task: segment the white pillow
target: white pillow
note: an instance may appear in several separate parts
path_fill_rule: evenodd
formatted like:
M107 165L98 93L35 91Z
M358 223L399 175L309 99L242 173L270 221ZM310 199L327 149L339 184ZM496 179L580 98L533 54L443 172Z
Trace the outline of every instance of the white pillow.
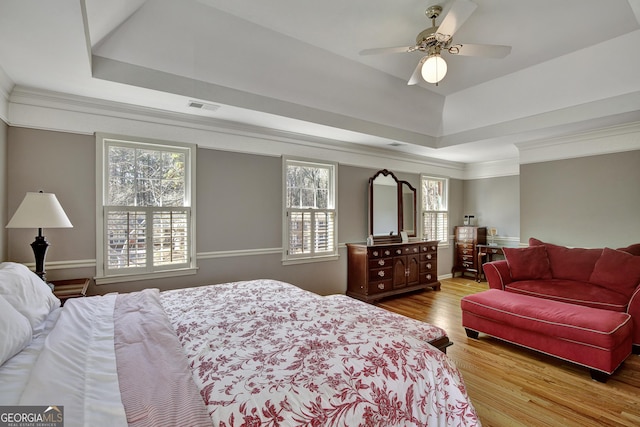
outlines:
M17 311L0 295L0 365L12 357L29 344L32 338L32 329L28 319Z
M0 264L0 293L14 309L27 318L32 328L36 328L39 324L43 322L50 312L54 309L60 306L60 301L55 296L47 284L25 266L17 263L6 262Z

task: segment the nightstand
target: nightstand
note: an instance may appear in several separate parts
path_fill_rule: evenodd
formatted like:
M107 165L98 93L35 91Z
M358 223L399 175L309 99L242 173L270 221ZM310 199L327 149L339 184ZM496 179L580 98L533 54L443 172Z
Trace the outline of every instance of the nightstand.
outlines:
M70 298L85 297L91 279L87 278L82 278L80 279L74 279L51 281L54 286L53 294L60 299L62 305L64 305L65 301Z

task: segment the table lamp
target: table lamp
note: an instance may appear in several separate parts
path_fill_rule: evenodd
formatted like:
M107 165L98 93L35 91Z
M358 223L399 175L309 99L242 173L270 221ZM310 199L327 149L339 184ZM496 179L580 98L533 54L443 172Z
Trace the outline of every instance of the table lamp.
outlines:
M44 265L45 261L46 252L49 245L42 233L42 228L72 228L73 226L68 218L59 202L54 194L39 192L27 192L25 197L9 222L5 228L38 228L38 234L31 246L34 253L36 264L35 274L39 276L42 280L46 282Z

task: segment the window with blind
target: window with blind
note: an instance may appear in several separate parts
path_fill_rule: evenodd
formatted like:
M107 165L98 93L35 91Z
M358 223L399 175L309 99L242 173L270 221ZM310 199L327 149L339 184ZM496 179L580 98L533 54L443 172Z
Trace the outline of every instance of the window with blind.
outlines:
M449 215L448 208L448 178L432 177L423 175L421 178L421 200L423 227L422 231L425 239L432 240L437 240L443 243L448 243L448 219Z
M284 260L304 260L337 256L337 226L336 219L337 215L336 200L336 164L323 163L290 159L284 159L283 163L284 187Z
M102 205L102 214L99 218L99 246L102 262L98 263L98 277L149 274L195 268L193 203L195 152L195 146L154 141L136 141L99 136L98 143L100 167L103 173L98 197Z

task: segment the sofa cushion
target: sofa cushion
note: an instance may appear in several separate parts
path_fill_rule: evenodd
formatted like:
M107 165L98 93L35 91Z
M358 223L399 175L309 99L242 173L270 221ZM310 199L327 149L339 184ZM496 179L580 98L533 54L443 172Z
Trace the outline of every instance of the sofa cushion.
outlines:
M583 282L555 279L549 280L533 280L513 282L506 285L505 290L509 292L584 306L622 312L626 311L629 300L627 296L606 288Z
M635 256L640 256L640 243L636 243L623 248L618 248L618 250L623 251Z
M516 295L495 289L491 289L486 291L464 297L461 301L461 308L463 312L470 312L480 317L493 320L497 323L554 337L612 350L629 338L632 328L631 318L628 314L596 309L570 304L521 295Z
M640 281L640 257L634 256L626 252L616 250L608 248L604 248L602 255L597 262L589 280L592 283L625 295L630 298Z
M543 242L534 238L529 238L529 246L545 246L549 260L551 272L554 279L561 279L588 282L596 264L602 253L602 249L570 248Z
M551 279L551 274L547 252L544 246L534 246L523 248L503 248L503 253L508 263L511 277L514 280Z

